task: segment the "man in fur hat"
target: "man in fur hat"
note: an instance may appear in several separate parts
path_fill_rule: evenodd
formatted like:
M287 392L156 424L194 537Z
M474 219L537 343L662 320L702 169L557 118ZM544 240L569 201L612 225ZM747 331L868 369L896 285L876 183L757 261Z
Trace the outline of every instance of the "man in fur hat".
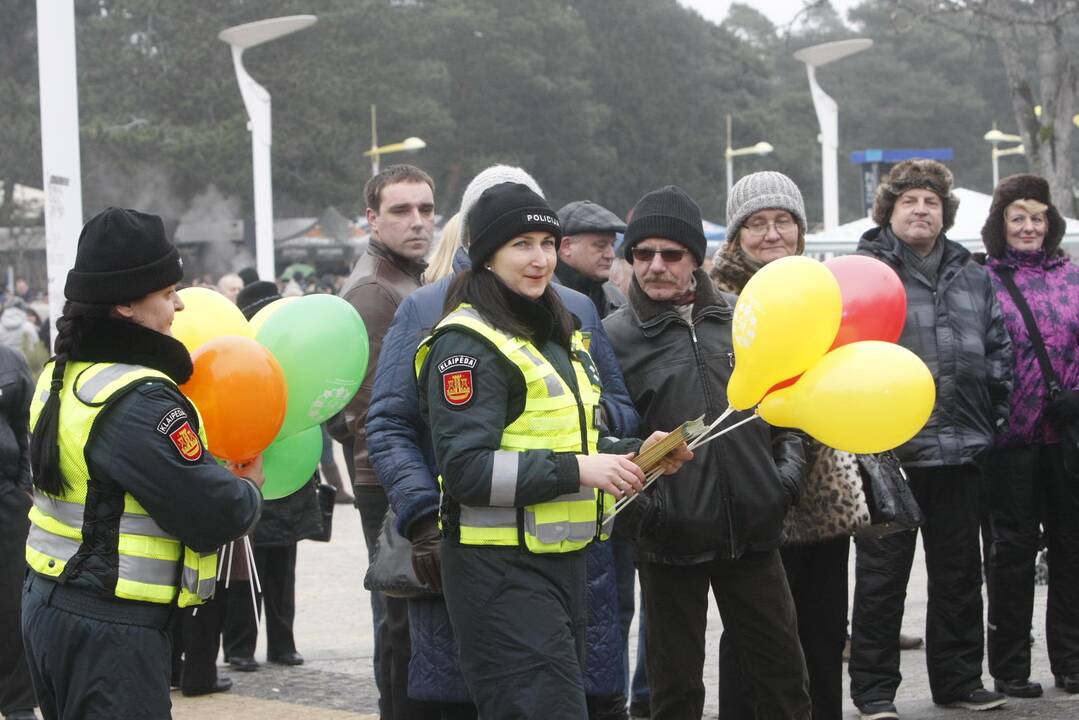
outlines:
M919 434L896 450L926 520L922 530L929 591L926 626L926 656L932 697L936 704L981 711L1002 705L1006 698L982 685L983 627L979 541L980 496L983 479L978 463L991 446L998 427L1006 422L1011 384L1011 345L989 276L965 248L944 236L954 221L958 200L952 193L953 174L939 161L912 159L895 165L876 191L873 218L877 226L862 237L857 252L882 260L897 272L907 293L907 320L899 343L923 359L934 376L937 392L933 414ZM863 719L899 718L893 702L900 681L898 640L907 585L915 551L916 533L899 533L881 539L857 539L856 582L852 620L851 696Z

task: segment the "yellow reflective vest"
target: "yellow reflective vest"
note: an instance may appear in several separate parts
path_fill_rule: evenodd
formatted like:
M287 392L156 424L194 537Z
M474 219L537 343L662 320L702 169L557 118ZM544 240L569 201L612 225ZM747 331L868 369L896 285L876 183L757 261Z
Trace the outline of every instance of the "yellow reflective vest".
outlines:
M579 332L572 334L570 361L575 373L577 393L564 381L555 368L528 339L510 336L490 326L474 308L467 303L459 306L439 323L432 334L420 344L415 360L415 373L420 374L434 341L440 333L450 328L465 330L485 340L521 372L526 388L525 409L503 431L499 450L495 452L492 465L492 497L514 497L517 480L517 454L531 450L593 454L597 452L598 430L594 421L602 390L584 367L591 364ZM604 540L608 537L602 530L602 515L614 502L612 496L582 485L578 492L558 496L548 501L519 508L513 507L460 505L460 543L470 545L517 546L523 538L526 549L535 553L566 553L584 548L594 539Z
M95 423L103 410L136 385L148 380L161 381L175 387L175 383L165 374L142 366L110 363L67 362L60 398L58 437L60 452L60 471L68 483L64 493L58 496L48 495L35 488L26 548L26 562L36 572L49 577L59 577L82 546L85 505L90 478L86 457L86 448ZM180 607L200 604L213 594L217 569L217 553L197 553L163 530L132 495L125 492L117 546L118 572L114 593L118 598L170 605L175 600ZM30 409L30 428L35 428L49 393L52 371L51 361L39 377ZM200 417L200 437L205 447L205 438Z

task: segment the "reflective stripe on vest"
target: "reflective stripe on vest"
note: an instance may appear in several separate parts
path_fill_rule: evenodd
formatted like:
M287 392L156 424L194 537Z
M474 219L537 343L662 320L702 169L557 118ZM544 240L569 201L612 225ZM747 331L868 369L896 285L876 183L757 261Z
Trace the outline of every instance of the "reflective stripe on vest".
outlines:
M573 334L571 361L577 383L579 400L554 367L529 340L509 336L491 327L473 307L463 303L439 323L432 335L421 343L415 359L416 373L420 373L435 338L449 327L460 328L484 339L521 372L526 388L525 408L503 431L499 450L493 453L489 506L460 506L460 543L476 545L519 545L519 535L524 535L526 548L535 553L569 552L583 548L594 539L607 539L599 524L602 513L600 498L606 508L613 504L613 497L586 487L522 509L523 520L519 529L518 510L515 506L519 453L538 449L586 454L595 453L599 434L594 421L600 390L591 378L597 377L579 333Z
M35 488L34 504L29 514L31 525L26 547L26 560L34 571L52 577L59 577L82 546L85 505L90 479L85 450L95 423L102 410L137 383L160 380L175 388L174 382L162 373L142 366L124 364L69 362L65 369L64 386L60 393L60 413L58 427L61 472L68 486L61 497L48 495ZM124 492L124 505L118 528L116 596L125 599L167 604L178 598L180 607L198 604L213 594L217 565L217 553L201 554L183 546L179 540L162 529L132 495ZM31 427L35 428L48 396L53 366L49 362L40 376L30 408ZM206 443L200 420L200 438Z

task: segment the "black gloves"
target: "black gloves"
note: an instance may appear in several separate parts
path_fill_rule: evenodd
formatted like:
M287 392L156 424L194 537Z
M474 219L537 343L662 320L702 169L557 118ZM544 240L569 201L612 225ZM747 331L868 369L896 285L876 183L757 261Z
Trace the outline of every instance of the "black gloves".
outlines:
M418 581L436 592L441 592L442 588L441 573L439 553L440 539L440 533L435 516L428 516L415 522L411 529L412 565Z

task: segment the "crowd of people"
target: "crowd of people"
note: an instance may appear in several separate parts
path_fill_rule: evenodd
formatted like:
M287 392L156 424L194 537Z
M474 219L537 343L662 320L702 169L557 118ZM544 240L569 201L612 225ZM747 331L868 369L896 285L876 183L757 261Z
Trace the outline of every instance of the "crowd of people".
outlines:
M686 420L720 416L736 361L731 324L739 293L769 262L805 253L806 213L800 188L779 171L748 174L728 192L726 244L709 258L699 205L672 184L644 193L626 218L585 198L553 210L536 180L522 168L493 165L472 179L434 249L436 185L421 168L397 164L372 177L364 189L371 243L346 280L293 277L267 283L248 270L220 277L216 286L249 317L283 295L337 291L363 318L371 349L367 375L353 400L324 430L344 447L352 493L324 459L325 480L358 509L370 559L390 532L411 546L411 589L370 593L379 715L386 720L501 718L700 719L704 708L705 634L710 593L724 622L719 656L720 718L836 720L844 716L843 662L849 652L850 700L863 720L898 718L900 630L917 535L921 534L929 583L924 651L933 703L978 712L1044 693L1031 668L1035 558L1048 546L1047 652L1055 686L1079 694L1079 272L1061 248L1065 226L1042 177L1018 174L999 183L982 232L985 252L974 254L947 237L958 206L950 170L935 160L906 160L893 167L877 188L871 228L856 249L894 269L906 292L907 319L898 343L922 358L936 381L936 403L927 425L885 461L832 449L798 431L753 422L692 452L674 431ZM30 571L6 565L0 616L26 647L6 648L0 662L0 712L21 720L38 704L45 717L169 717L169 684L192 696L229 689L215 665L221 641L231 669L252 672L258 616L249 596L253 569L262 580L270 663L302 664L293 633L296 542L318 533L317 475L290 499L260 501L261 465L219 467L201 448L198 411L176 389L190 373L190 357L169 334L181 269L156 217L112 208L89 221L82 235L53 358L35 388L16 350L0 353L0 448L11 483L2 484L4 556L25 552ZM870 460L897 468L922 512L919 530L855 533L853 604L847 582L853 527L869 522L862 471ZM218 554L245 534L254 539L254 569L242 553ZM122 436L143 438L131 457L111 451ZM635 659L627 653L634 616L640 628ZM644 489L649 469L666 474ZM982 683L985 649L992 688ZM205 508L197 519L181 506ZM111 651L93 640L115 638Z

